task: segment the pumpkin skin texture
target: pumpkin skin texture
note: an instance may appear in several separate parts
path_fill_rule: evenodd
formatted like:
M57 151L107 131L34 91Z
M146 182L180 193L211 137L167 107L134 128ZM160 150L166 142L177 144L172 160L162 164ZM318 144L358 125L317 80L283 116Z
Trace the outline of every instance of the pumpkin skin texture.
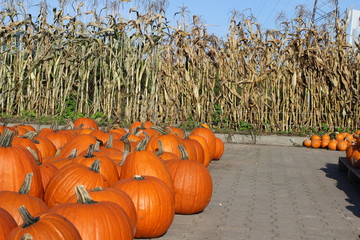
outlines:
M47 185L50 180L55 176L58 170L58 169L56 166L49 162L45 163L42 163L39 167L44 190L46 190Z
M76 157L77 156L82 152L88 149L91 144L95 144L97 140L96 139L95 137L85 134L80 134L74 137L61 148L59 156L62 157L67 157L73 150L74 149L78 149Z
M90 118L80 117L74 121L74 125L76 129L84 129L88 128L92 129L99 130L98 123L97 125L96 121Z
M162 150L165 152L171 152L175 154L176 156L180 157L180 153L178 149L178 144L179 146L182 142L182 139L176 135L169 133L167 134L161 135L153 138L149 141L146 147L146 150L153 151L157 151L159 148L159 141L161 141L162 145Z
M202 212L206 207L210 201L212 194L212 189L213 189L211 176L207 168L202 164L191 160L186 158L186 154L184 154L181 159L176 159L167 161L166 164L172 177L174 183L175 201L175 213L182 214L192 214Z
M13 134L15 133L8 130L5 130L5 133L1 136L0 141L0 191L4 190L13 191L18 191L22 185L24 179L27 173L32 172L34 175L32 181L32 186L29 195L34 196L41 198L43 197L43 187L39 167L36 162L35 158L25 147L17 145L11 146Z
M136 150L133 152L128 154L123 163L121 167L121 171L120 178L123 179L130 178L136 175L141 175L152 176L156 177L160 179L173 191L173 183L171 177L165 164L154 152L145 150Z
M153 238L161 236L166 233L172 222L175 214L174 205L174 195L168 186L158 178L150 176L143 176L137 175L136 177L119 180L113 187L120 189L127 193L133 201L137 212L137 226L135 234L135 238Z
M216 140L215 155L213 159L214 160L219 160L223 154L224 152L224 143L220 138L216 137L215 142Z
M203 153L204 157L203 161L202 161L205 167L208 167L210 163L211 159L210 157L209 146L207 143L207 142L202 136L196 135L190 135L189 138L195 140L199 142L203 149Z
M88 189L92 189L99 186L104 187L108 187L109 185L104 176L98 172L98 167L95 171L94 165L90 168L82 164L77 163L73 163L60 169L56 175L52 178L48 184L45 194L44 199L45 203L50 207L64 203L66 203L70 197L74 194L74 187L79 184L84 185Z
M92 200L83 185L79 191L79 186L77 186L75 191L78 197L78 203L67 203L59 205L51 209L51 212L59 214L63 216L74 224L83 239L102 240L128 240L133 239L134 231L130 223L129 218L125 211L117 204L113 202L105 201L96 202Z
M215 155L216 141L216 137L214 133L211 129L202 127L198 127L194 129L193 130L190 135L198 135L203 137L206 141L208 145L209 149L209 156L211 160L214 159Z
M48 211L49 207L45 204L43 200L37 197L31 196L29 195L33 174L29 173L26 177L22 186L18 192L10 191L0 191L0 206L10 213L18 225L22 224L22 219L18 210L19 206L25 205L28 210L33 214L37 214L39 213Z
M81 240L81 237L78 231L73 224L62 216L57 214L47 212L35 215L38 217L33 217L27 210L23 205L19 210L23 218L23 225L16 228L11 231L7 239L8 240L15 240L22 239L21 237L27 233L31 235L34 240L62 239L71 240Z
M18 225L15 221L11 214L6 211L5 209L1 208L0 209L0 239L6 239L6 238L11 231L13 229L17 227Z
M136 226L137 219L136 210L133 202L129 195L123 191L119 189L110 187L108 188L104 188L98 187L88 192L91 198L92 199L97 202L106 201L114 202L115 203L122 207L125 212L126 212L128 216L133 230L135 230ZM68 203L73 203L77 202L77 196L74 194L68 201Z
M51 141L55 146L57 150L61 148L69 141L74 137L74 133L69 132L71 131L63 130L59 130L58 128L52 129L48 128L44 128L38 133L38 137L45 137Z

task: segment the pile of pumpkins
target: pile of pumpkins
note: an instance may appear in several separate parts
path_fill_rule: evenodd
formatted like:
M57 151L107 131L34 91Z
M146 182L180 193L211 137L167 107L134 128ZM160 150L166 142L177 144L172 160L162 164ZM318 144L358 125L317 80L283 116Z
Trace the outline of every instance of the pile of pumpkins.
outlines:
M312 135L309 139L305 139L303 142L303 146L311 148L322 148L331 150L346 151L347 148L357 142L360 134L360 130L352 134L347 132L333 132L327 133L323 135L315 135L317 134Z
M67 127L60 128L56 124L50 128L35 129L30 125L0 126L0 238L10 240L17 239L65 239L69 240L86 239L115 239L154 238L165 234L173 221L175 214L193 214L201 212L207 207L212 195L212 180L208 167L212 160L220 159L224 150L224 144L205 123L187 133L180 128L172 126L160 127L149 121L135 122L127 129L116 126L101 130L96 122L89 118L78 118Z

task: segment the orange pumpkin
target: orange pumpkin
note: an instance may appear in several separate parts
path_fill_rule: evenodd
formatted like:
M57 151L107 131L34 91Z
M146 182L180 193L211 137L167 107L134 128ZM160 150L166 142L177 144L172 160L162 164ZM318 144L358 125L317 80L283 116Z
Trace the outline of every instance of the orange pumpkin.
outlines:
M315 139L311 140L311 147L314 148L320 148L321 146L321 140L319 139Z
M309 139L305 139L303 142L303 146L307 147L311 147L311 142L313 142Z
M120 180L113 186L127 193L133 201L137 212L137 226L135 236L135 238L155 238L163 235L168 229L173 221L175 215L174 196L173 192L170 189L163 181L155 177L149 176L143 176L137 175L132 178L128 178Z
M34 239L57 239L78 240L82 239L78 231L74 225L68 220L61 216L57 214L47 212L38 214L30 214L25 206L21 206L19 209L22 218L23 224L12 230L9 235L7 239L10 240L15 240L22 239L23 234L30 234Z
M113 202L107 201L94 201L86 190L84 186L79 185L74 188L77 196L77 203L65 203L52 208L51 212L61 215L73 223L73 224L79 232L82 239L113 239L132 240L134 236L134 230L131 224L128 216L122 207Z
M328 146L327 146L329 150L337 150L337 146L338 140L334 139L333 139L329 141Z
M85 129L87 128L97 130L99 129L98 125L94 119L83 117L81 117L77 119L73 123L76 129Z
M14 219L9 212L2 208L0 208L0 239L7 239L8 234L15 228L18 226Z

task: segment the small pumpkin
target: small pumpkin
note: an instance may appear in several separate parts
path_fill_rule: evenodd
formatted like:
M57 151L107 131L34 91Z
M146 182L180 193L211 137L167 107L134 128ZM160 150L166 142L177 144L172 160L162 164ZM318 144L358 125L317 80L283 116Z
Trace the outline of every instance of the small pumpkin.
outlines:
M88 128L90 129L99 130L99 126L98 125L94 119L83 117L79 117L81 118L78 118L73 122L75 129L84 129Z

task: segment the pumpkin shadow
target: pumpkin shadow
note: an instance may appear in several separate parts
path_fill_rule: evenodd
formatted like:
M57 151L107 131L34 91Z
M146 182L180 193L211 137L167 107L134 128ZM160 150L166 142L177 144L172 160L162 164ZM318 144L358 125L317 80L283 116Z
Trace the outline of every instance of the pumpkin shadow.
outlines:
M327 163L324 168L319 169L326 173L326 176L337 181L336 187L344 192L347 196L346 201L350 204L345 208L352 212L355 216L360 217L360 182L356 183L352 183L348 181L347 174L347 172L340 172L338 169L338 164L331 163Z

